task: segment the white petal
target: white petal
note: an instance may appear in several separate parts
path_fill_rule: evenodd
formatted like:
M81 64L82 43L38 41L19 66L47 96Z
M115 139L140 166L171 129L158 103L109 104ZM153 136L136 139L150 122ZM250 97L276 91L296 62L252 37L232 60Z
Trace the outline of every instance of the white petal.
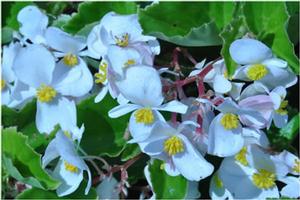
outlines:
M98 195L99 199L119 199L118 185L118 181L112 176L113 177L105 177L99 185L97 186L96 191Z
M235 162L233 157L229 157L231 158L225 158L221 164L218 174L223 183L223 186L230 191L234 199L256 199L262 192L262 190L256 187L252 182L251 177L254 172L255 172L254 169L238 164Z
M232 87L230 93L229 93L231 97L235 100L239 100L242 89L242 87L246 84L244 83L235 83L233 82L231 83Z
M278 58L272 58L265 60L261 63L268 66L275 66L281 68L286 68L288 67L288 63L285 61Z
M32 42L37 43L43 43L45 42L44 37L44 32L48 24L48 17L36 7L34 6L25 6L18 14L17 19L21 24L20 31L24 36L32 41Z
M59 197L68 195L75 191L79 186L81 182L83 179L83 171L81 170L80 169L78 173L74 173L69 171L65 169L64 162L63 160L60 160L55 169L53 173L54 178L55 178L61 181L61 183L57 189L56 192Z
M283 99L286 97L287 93L286 89L284 88L285 87L279 86L277 87L273 90L271 91L277 94Z
M157 110L164 111L174 112L178 113L185 114L188 108L186 105L176 100L172 100L174 101L169 102L158 107L157 106Z
M255 82L251 84L244 89L242 93L240 98L241 100L251 96L255 96L256 95L269 93L269 91L267 87L266 87L261 83L259 82Z
M225 113L232 113L237 114L240 109L238 105L233 101L229 98L226 98L223 103L220 104L217 108L220 112Z
M63 97L62 97L54 99L52 102L47 103L43 103L38 101L37 102L36 125L38 130L41 132L39 133L44 133L49 134L53 129L56 124L60 124L63 129L66 130L71 130L74 126L74 121L76 127L76 110L74 101L70 101Z
M273 114L273 118L275 126L278 128L282 128L287 124L288 120L288 115L284 115L278 114L275 112Z
M94 102L97 103L98 103L103 100L106 95L108 91L108 88L105 84L101 89L97 96L95 98Z
M78 57L79 63L79 64L73 67L65 74L63 78L58 81L60 82L56 82L55 89L61 93L63 95L69 96L78 97L82 96L86 94L92 89L93 83L93 77L86 64L84 60ZM78 74L80 74L79 78ZM55 78L57 77L53 77L53 79ZM68 66L63 66L66 67Z
M138 111L134 111L131 115L129 122L129 129L130 133L133 138L134 139L130 141L133 142L138 142L143 141L148 138L155 124L155 122L160 121L165 122L165 120L161 114L158 111L152 110L153 116L154 116L153 123L149 124L139 123L136 121L135 113Z
M198 186L199 185L198 182L194 181L189 181L188 184L187 195L186 193L185 199L196 199L200 198L201 195L199 191Z
M1 93L1 105L8 105L11 101L11 96L10 92L8 88L6 88L2 90Z
M222 157L232 156L240 151L244 145L244 139L242 136L242 128L239 124L238 128L231 130L227 130L222 126L220 122L221 118L224 115L220 114L212 121L212 122L209 129L208 148L208 153Z
M282 101L282 99L276 92L272 92L269 94L273 102L274 106L274 110L280 109L279 108Z
M203 60L195 65L195 68L198 69L202 69L205 64L206 60L207 59L203 59Z
M15 60L13 67L17 77L23 82L33 87L38 88L42 84L50 85L52 78L52 74L55 66L55 62L54 58L50 52L44 47L40 45L31 45L27 47L22 49L21 49L18 55Z
M279 180L285 183L286 183L286 187L285 185L280 192L281 196L292 198L299 198L300 196L300 189L299 191L300 185L300 181L298 177L287 176L287 177Z
M12 69L13 63L16 56L21 48L21 47L20 43L13 43L13 42L8 45L10 46L4 46L3 48L2 67L2 78L4 78L6 82L12 83L15 79L15 75Z
M261 42L257 40L246 38L242 39L235 40L232 44L231 44L229 49L231 57L236 63L244 65L247 64L252 64L259 63L264 60L269 58L272 57L272 53L271 49Z
M257 144L263 147L268 148L269 148L269 143L268 139L266 135L263 131L255 129L247 128L243 128L242 134L245 139L245 145L253 144Z
M141 106L133 104L123 104L125 105L120 105L115 107L109 111L108 115L112 118L116 118L126 114L133 111L134 110L141 108Z
M231 199L229 200L233 199L233 198L230 192L224 187L223 183L221 184L223 185L216 185L216 180L217 180L222 182L221 179L220 179L217 171L212 177L210 181L209 193L211 198L214 200Z
M116 82L117 86L124 97L133 103L144 106L148 106L153 107L161 105L163 101L162 90L162 86L160 78L158 72L154 68L146 66L134 66L126 69L126 76L125 80L120 81Z
M106 54L107 50L107 47L103 45L103 44L100 37L100 31L101 25L97 24L99 25L94 26L94 27L92 30L89 34L87 38L88 54L89 56L95 58L95 59L99 59Z
M173 162L171 165L169 162L165 162L167 163L164 163L164 169L166 173L170 176L176 176L180 175L180 173L174 165Z
M134 64L132 65L142 64L141 56L138 51L137 51L133 48L123 48L113 45L115 46L111 46L108 48L107 57L110 62L111 69L121 77L124 78L125 69L128 67L130 67L131 66L127 64L128 60L130 60L134 61Z
M283 69L276 66L267 66L268 70L269 70L268 74L260 80L258 80L270 89L270 90L278 86L282 86L286 88L290 87L296 84L297 82L297 77L294 73L287 69ZM274 81L275 80L277 81Z
M124 104L126 104L130 101L128 100L121 94L119 94L117 98L117 102L121 105Z
M186 178L191 181L198 181L207 177L211 175L214 169L214 166L205 160L202 156L192 145L187 138L183 135L178 135L179 138L183 140L184 146L185 148L183 153L180 153L176 154L172 157L173 159L174 164L178 171ZM190 161L194 161L191 164Z
M230 81L229 81L222 75L216 75L213 83L213 87L215 91L215 92L223 94L228 92L232 89L232 85Z
M200 73L202 71L197 69L195 70L194 70L190 73L188 77L194 76Z
M70 35L69 34L64 32L58 28L54 27L49 27L46 31L45 35L47 42L48 45L52 48L58 51L66 53L71 53L76 54L80 51L85 48L86 44L84 38L79 37L75 37Z

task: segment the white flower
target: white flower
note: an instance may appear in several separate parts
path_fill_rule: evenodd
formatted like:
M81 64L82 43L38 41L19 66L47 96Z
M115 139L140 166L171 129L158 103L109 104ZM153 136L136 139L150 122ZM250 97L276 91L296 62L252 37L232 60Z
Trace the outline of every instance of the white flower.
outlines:
M41 43L46 43L45 38L45 32L48 25L48 17L41 10L34 6L29 5L23 8L18 14L17 19L21 24L21 26L19 30L21 34L25 37L25 40L28 39L32 41L34 43L40 44Z
M133 103L122 104L116 107L109 111L109 117L115 118L126 114L130 112L134 111L130 118L129 126L129 130L134 139L135 142L140 141L146 139L149 135L156 121L165 121L163 116L157 110L166 111L181 113L185 113L187 109L187 106L181 103L176 100L163 104L162 87L161 83L160 78L156 70L151 67L143 66L134 66L126 70L126 77L124 80L116 82L118 88L123 96L127 99Z
M144 144L142 150L144 152L152 157L160 159L165 161L164 168L167 173L172 176L183 175L187 179L191 181L198 181L207 177L213 172L214 168L210 163L206 161L200 153L196 150L188 139L181 133L182 129L185 124L180 125L176 130L165 122L157 122L153 128L150 136L143 142Z
M280 86L287 88L297 83L297 76L292 72L288 68L288 64L283 60L273 57L271 50L265 45L259 41L253 39L245 38L244 39L240 39L233 42L230 47L230 53L233 60L241 66L236 71L233 78L242 80L247 81L255 81L260 82L270 89Z
M101 183L97 186L96 191L99 198L100 199L119 199L118 183L119 183L113 176L109 177L105 176Z
M113 12L109 12L102 18L99 24L95 26L89 35L87 39L88 48L89 52L89 56L94 58L99 59L107 54L108 48L111 45L116 45L123 48L134 47L136 50L144 52L145 50L148 51L147 59L153 59L154 54L159 54L160 50L159 44L155 39L155 37L142 35L142 29L138 21L136 14L130 15L119 15Z
M64 74L71 74L69 76L79 76L79 78L74 80L74 82L69 82L65 84L75 84L81 87L74 87L74 91L69 91L69 95L73 95L73 93L76 93L76 96L82 96L89 92L93 85L93 77L86 64L84 60L80 56L86 54L83 50L86 46L85 39L80 36L72 36L66 33L55 27L49 27L46 31L45 36L47 43L51 48L55 50L54 54L58 57L64 57L57 63L57 71L58 75L64 76Z
M43 168L45 167L53 160L59 157L59 160L52 174L53 177L61 181L60 185L56 191L59 196L64 196L70 194L76 190L79 186L83 178L83 173L85 170L88 174L88 182L85 191L86 196L90 189L92 180L91 173L88 167L85 163L77 154L75 150L75 146L73 142L60 130L56 135L56 136L49 144L42 159Z
M245 117L255 124L258 122L261 123L266 122L259 112L253 110L247 109L243 109L228 98L222 103L216 109L222 112L216 116L211 123L209 130L208 139L208 153L222 157L232 156L241 150L244 145L244 138L242 134L242 126L240 122L241 117Z
M218 173L223 185L231 194L234 198L241 199L255 199L278 198L279 196L279 192L275 182L277 180L279 180L287 175L288 171L286 167L281 163L275 162L272 160L270 155L266 153L257 146L255 145L251 145L246 148L246 147L234 157L229 157L224 159L219 169Z
M80 92L79 85L68 83L74 83L74 80L78 79L79 74L62 73L61 68L55 66L55 60L51 53L44 47L40 45L31 45L22 49L21 49L14 62L13 69L15 72L18 79L36 90L31 94L37 96L37 103L36 126L41 133L50 133L56 124L59 124L63 130L73 130L74 126L76 126L76 109L74 101L65 97L66 95L76 97L82 95L82 92L77 93L77 87Z

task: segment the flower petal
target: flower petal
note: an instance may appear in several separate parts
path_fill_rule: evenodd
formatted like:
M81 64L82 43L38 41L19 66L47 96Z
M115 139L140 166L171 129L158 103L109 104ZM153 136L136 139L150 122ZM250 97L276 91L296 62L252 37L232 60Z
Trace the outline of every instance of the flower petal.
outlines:
M208 153L222 157L232 156L240 151L244 145L244 139L242 136L242 128L240 124L239 124L238 128L231 130L227 130L222 126L220 121L223 114L218 114L212 122L209 129L208 140Z
M186 105L176 100L172 100L174 101L171 101L156 108L153 108L161 111L177 112L175 113L178 113L185 114L188 108Z
M216 75L214 79L213 85L214 91L215 89L215 92L219 93L224 94L228 92L232 89L232 85L230 81L229 81L222 75Z
M105 85L103 85L103 86L98 94L95 98L94 102L97 103L98 103L103 100L106 95L108 91L108 87Z
M45 31L48 24L48 17L36 7L34 6L25 6L18 14L17 19L21 24L21 26L19 30L21 33L23 35L34 43L45 43L44 35L44 31Z
M20 50L19 53L14 62L13 69L15 72L18 79L30 86L37 88L43 84L50 85L52 78L52 74L54 70L55 66L55 62L54 58L50 52L44 47L40 45L31 45Z
M300 186L300 182L299 178L290 176L288 176L280 180L280 181L286 183L286 187L285 185L280 192L281 196L292 198L299 198L300 196L300 189L299 191Z
M14 81L15 79L15 75L12 69L13 63L15 58L19 51L22 47L19 42L13 43L13 42L8 45L10 46L5 46L3 47L2 66L2 77L6 82L10 83Z
M273 117L274 123L277 128L282 128L287 124L288 120L288 116L287 114L285 115L278 114L275 112L273 112Z
M257 40L248 38L242 38L244 39L239 39L234 41L230 46L229 50L232 58L235 62L242 65L259 63L268 58L272 57L272 53L271 49L261 42Z
M107 47L103 45L103 44L100 37L100 33L101 25L99 24L95 26L94 27L87 37L88 55L89 56L96 59L99 59L106 54L107 50Z
M133 111L134 110L141 108L141 106L134 104L122 104L124 105L120 105L113 108L108 112L109 117L114 118L116 118L126 114Z
M54 27L50 27L48 28L47 29L45 35L47 42L48 45L52 48L58 51L66 53L78 54L80 51L86 47L86 43L84 38L80 37L72 36L69 34L64 32L58 28Z
M160 78L158 72L154 68L143 65L140 65L131 67L126 70L126 76L125 80L120 81L116 82L117 86L124 97L133 103L143 106L155 107L161 105L163 101L162 86Z
M178 137L183 140L186 149L185 149L183 153L180 153L176 154L172 157L173 159L174 164L177 170L187 179L191 181L198 181L207 177L211 175L214 169L214 166L205 160L199 152L194 148L190 142L185 136L180 134Z

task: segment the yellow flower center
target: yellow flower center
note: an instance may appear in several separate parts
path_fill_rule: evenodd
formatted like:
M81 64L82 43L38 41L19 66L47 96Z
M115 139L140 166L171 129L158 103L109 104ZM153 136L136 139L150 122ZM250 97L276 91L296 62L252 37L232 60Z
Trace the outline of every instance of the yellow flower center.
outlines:
M70 139L72 138L71 133L68 131L64 131L64 135Z
M124 47L128 46L129 40L129 34L127 33L125 34L121 37L119 37L115 36L115 40L117 45L121 47Z
M78 59L76 55L70 53L66 55L63 57L63 60L64 64L70 67L72 67L78 64Z
M65 161L64 160L64 165L66 170L71 172L74 173L78 173L78 171L79 171L77 167Z
M235 155L235 160L241 163L242 165L247 166L248 164L248 162L246 158L247 148L245 147L243 147L238 154Z
M154 122L154 116L152 110L149 108L143 108L138 110L137 110L134 115L136 119L137 124L138 123L151 124Z
M300 173L300 162L297 158L296 160L295 158L294 163L293 171L297 173Z
M239 123L238 116L234 114L231 113L227 113L223 115L220 122L223 127L227 130L234 129L238 127Z
M1 79L1 90L3 90L4 89L6 85L6 81L3 79Z
M276 175L275 174L264 169L259 169L258 172L253 174L252 177L253 180L252 181L255 186L261 189L268 189L274 186L275 184L276 179Z
M50 86L44 85L45 84L41 85L37 90L37 94L36 92L37 99L41 102L49 102L51 101L56 97L57 93L55 89Z
M217 188L222 188L223 186L223 182L222 181L216 173L213 177L213 180Z
M137 64L136 63L134 59L128 59L130 60L126 60L128 61L124 63L124 66L125 68L131 65Z
M95 83L100 84L98 83L102 83L102 84L106 81L107 77L107 70L108 64L105 62L101 62L99 66L99 73L97 73L93 76L95 76Z
M286 108L287 108L288 104L288 100L283 100L285 101L281 101L280 107L276 110L274 111L277 113L281 115L286 115L288 112Z
M164 151L170 155L168 156L172 156L183 151L184 151L184 146L182 141L179 137L175 136L173 136L171 137L164 142Z
M255 64L251 66L250 66L247 72L247 77L250 79L256 81L254 80L259 80L263 78L268 72L268 69L264 66L266 65L260 64Z

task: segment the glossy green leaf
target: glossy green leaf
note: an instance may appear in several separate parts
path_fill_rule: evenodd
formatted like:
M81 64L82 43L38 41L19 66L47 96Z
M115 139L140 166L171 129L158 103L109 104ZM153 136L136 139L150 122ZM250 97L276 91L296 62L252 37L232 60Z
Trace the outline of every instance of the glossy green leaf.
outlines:
M13 38L13 29L12 29L8 27L4 27L3 29L2 27L1 34L2 34L1 37L2 44L5 44L11 42Z
M266 44L271 48L275 55L287 61L291 69L297 74L299 73L299 60L294 52L294 47L292 43L289 39L286 29L287 24L289 16L287 12L286 6L284 2L246 2L244 8L244 13L246 21L251 32L253 32L257 37L260 40ZM277 14L270 14L275 13Z
M35 188L28 189L24 191L15 198L18 199L97 199L97 197L96 190L93 188L92 187L87 195L84 194L86 183L84 180L80 185L78 189L73 193L69 195L62 197L58 197L55 191L46 191L41 189Z
M18 30L20 25L18 21L17 20L17 16L20 10L25 7L29 5L31 5L34 3L30 2L15 2L15 3L11 5L10 9L10 13L9 17L5 20L6 26L11 28L15 30Z
M34 151L28 144L28 138L14 128L5 128L2 133L2 150L9 159L4 160L6 164L6 167L10 166L11 167L10 171L12 176L18 180L22 181L26 180L28 184L32 184L36 187L44 189L55 189L59 184L59 182L50 177L44 170L41 165L41 155ZM13 168L12 165L13 164L17 169Z
M297 135L298 133L299 135L299 114L298 114L292 118L288 123L287 125L280 129L280 136L281 136L289 140L290 141L292 141Z
M140 9L138 13L139 19L144 32L144 34L151 35L163 40L184 46L204 46L219 45L223 42L218 35L219 34L219 30L214 20L216 20L217 24L221 27L223 23L220 18L215 19L210 17L210 13L209 4L204 2L161 2L158 4L153 4L143 9ZM182 14L183 11L189 14ZM227 21L227 15L226 18Z
M78 9L78 13L72 16L72 18L67 24L63 26L63 29L68 32L74 34L76 33L88 24L99 21L105 14L111 11L113 11L120 14L132 14L136 12L136 6L135 2L84 2L79 5Z
M232 42L237 39L243 36L247 31L247 27L245 24L244 18L242 17L238 17L234 19L233 19L230 24L226 26L222 32L220 34L223 40L223 46L221 52L222 57L224 58L227 69L229 75L233 75L234 72L237 66L237 65L232 59L229 52L229 48Z
M162 166L163 162L158 160L154 160L153 164L150 164L149 168L151 180L153 187L153 189L156 195L156 198L161 199L183 199L185 196L187 192L188 183L186 179L184 177L180 176L170 176L162 169L161 168L161 164Z
M141 153L141 151L139 145L135 143L133 144L128 144L130 143L126 144L125 148L121 155L121 161L125 162L126 161L136 156Z
M129 115L124 116L114 119L110 118L108 115L108 111L114 107L118 105L116 101L111 98L110 95L106 95L106 97L99 103L94 103L95 96L90 97L84 100L77 106L78 120L78 125L84 124L85 130L81 143L82 148L90 155L99 155L118 156L123 149L126 143L125 139L123 138L129 119Z

